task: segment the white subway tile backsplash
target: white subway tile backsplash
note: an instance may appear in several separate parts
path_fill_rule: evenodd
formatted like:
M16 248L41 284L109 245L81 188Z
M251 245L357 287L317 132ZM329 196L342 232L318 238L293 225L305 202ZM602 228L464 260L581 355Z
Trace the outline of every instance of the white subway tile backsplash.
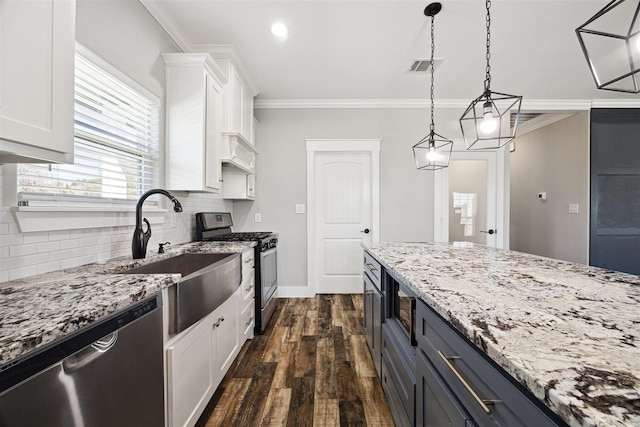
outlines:
M10 270L9 273L9 280L15 280L20 279L38 274L37 271L37 267L35 266L30 266L28 267L24 267Z
M21 233L8 207L0 206L0 285L8 281L110 259L131 254L131 241L134 227L118 227L72 230L32 233ZM148 248L148 254L156 254L158 243L168 241L176 245L195 240L195 213L202 211L214 211L233 212L233 205L231 201L226 201L215 195L174 192L185 210L179 214L168 212L163 225L154 225L153 232Z
M31 265L39 266L37 265L48 263L50 260L49 253L42 253L40 254L30 255L22 257L24 264L24 266L33 266Z
M19 268L24 266L24 258L22 257L18 257L16 258L6 258L0 259L0 270L6 270L8 271L14 269Z
M80 259L78 258L67 258L69 259L61 260L61 269L65 269L79 266L80 265Z
M19 245L12 245L9 249L9 253L10 257L17 257L29 255L37 253L37 244L21 244Z
M60 242L58 241L48 241L41 243L37 244L37 253L58 251L60 248Z
M50 253L50 260L53 261L57 261L66 259L71 258L71 251L69 250L57 250Z
M48 234L49 241L64 240L68 240L69 238L69 231L67 230L59 230L55 231L52 231L46 234Z
M58 261L53 261L47 263L39 264L37 267L38 274L48 273L51 272L60 270L62 264Z
M38 243L45 242L49 240L48 235L45 233L24 233L23 238L25 244Z

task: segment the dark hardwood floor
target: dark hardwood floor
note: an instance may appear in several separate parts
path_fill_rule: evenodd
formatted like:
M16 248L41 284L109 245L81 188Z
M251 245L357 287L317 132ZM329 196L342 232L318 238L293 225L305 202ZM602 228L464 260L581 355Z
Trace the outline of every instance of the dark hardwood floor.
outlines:
M305 299L280 299L276 310L264 334L247 341L195 427L231 426L395 426L365 340L363 325L363 303L361 294L349 295L321 295Z

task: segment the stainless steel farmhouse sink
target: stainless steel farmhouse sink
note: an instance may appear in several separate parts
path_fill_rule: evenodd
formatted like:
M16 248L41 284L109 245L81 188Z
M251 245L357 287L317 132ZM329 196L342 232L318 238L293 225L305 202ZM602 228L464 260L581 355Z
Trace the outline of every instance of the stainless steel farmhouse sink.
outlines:
M169 288L169 332L176 335L213 311L231 296L239 287L241 280L241 257L239 253L204 254L186 253L137 267L122 272L119 274L173 274L178 273L183 276L178 284Z

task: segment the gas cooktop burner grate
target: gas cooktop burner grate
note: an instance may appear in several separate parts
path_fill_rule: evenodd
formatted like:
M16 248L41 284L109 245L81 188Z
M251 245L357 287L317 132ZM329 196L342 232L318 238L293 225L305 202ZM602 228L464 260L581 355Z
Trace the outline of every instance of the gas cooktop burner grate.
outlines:
M261 240L273 235L275 233L269 232L233 232L230 233L209 237L208 240L215 241L246 241Z

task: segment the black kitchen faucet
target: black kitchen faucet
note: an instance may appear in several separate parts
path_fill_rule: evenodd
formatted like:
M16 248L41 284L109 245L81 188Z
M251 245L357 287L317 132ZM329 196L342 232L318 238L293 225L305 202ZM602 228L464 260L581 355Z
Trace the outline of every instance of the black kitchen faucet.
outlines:
M134 259L145 258L146 252L147 244L151 236L151 229L149 221L146 218L142 219L142 206L147 197L154 194L162 194L171 200L173 204L173 208L175 212L182 212L182 206L175 196L171 193L162 189L152 189L143 194L138 201L136 207L136 224L132 241L132 254ZM142 225L143 220L147 226L147 230L143 232Z

